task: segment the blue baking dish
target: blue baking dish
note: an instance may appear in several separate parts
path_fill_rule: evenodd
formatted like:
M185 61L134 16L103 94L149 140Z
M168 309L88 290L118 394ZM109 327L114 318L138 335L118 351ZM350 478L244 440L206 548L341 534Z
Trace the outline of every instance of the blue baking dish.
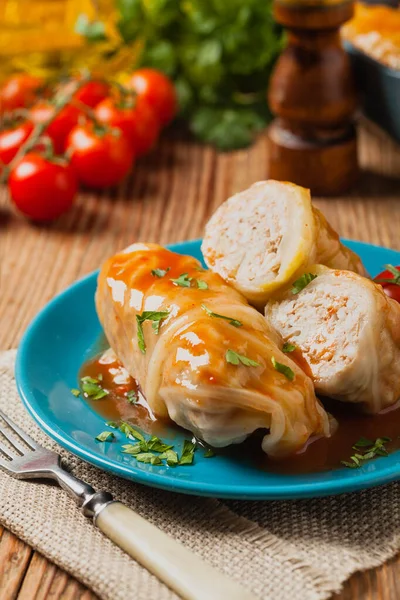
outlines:
M362 109L365 115L388 133L388 134L400 144L400 71L389 67L379 62L358 49L349 42L345 41L344 46L349 55L351 60L357 87L359 92Z

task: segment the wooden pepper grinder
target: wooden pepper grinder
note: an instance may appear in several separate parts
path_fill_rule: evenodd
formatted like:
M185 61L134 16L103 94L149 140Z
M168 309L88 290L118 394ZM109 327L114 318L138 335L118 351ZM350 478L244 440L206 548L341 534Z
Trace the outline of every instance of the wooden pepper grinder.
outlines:
M270 145L269 162L269 178L292 182L310 188L313 193L319 195L339 195L349 188L357 178L358 173L356 133L352 120L357 104L357 99L349 60L340 43L339 26L353 16L353 2L346 0L275 0L274 16L288 31L288 45L278 60L272 75L268 94L269 104L276 117L268 131Z

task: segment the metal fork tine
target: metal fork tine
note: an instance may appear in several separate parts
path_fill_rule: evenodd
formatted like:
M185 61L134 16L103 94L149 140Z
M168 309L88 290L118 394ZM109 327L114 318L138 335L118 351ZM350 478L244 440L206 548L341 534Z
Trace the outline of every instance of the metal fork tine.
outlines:
M1 454L0 457L0 469L3 469L9 471L10 467L10 461L5 460L2 456Z
M39 449L40 447L33 439L20 428L0 409L0 416L18 436L32 449L35 450Z
M15 457L7 447L0 443L0 453L3 453L6 456L11 460L13 460ZM0 455L1 458L1 454Z
M0 438L1 440L1 435L13 446L15 450L16 450L22 455L26 454L27 450L18 440L16 436L12 436L5 428L0 426Z

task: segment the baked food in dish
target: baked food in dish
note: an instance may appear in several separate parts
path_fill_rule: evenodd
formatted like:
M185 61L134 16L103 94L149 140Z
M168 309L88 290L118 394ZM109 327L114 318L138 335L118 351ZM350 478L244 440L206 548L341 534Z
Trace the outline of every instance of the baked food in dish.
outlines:
M329 225L319 210L312 206L309 190L291 183L269 180L255 183L249 188L233 196L220 206L207 224L202 247L204 258L209 268L218 273L246 297L251 303L263 309L267 300L307 266L317 262L333 268L348 269L361 274L366 273L358 256L349 249L342 245L337 234Z
M288 288L278 299L269 301L265 310L267 320L287 341L299 347L310 368L317 393L346 402L357 403L367 412L376 413L400 399L400 305L385 294L381 286L368 279L349 271L328 269L322 266L309 267L309 272L318 276L298 291Z
M281 337L271 330L264 317L248 304L242 295L228 285L215 273L202 269L199 261L192 257L179 255L154 244L135 244L108 260L101 269L96 296L97 312L109 342L124 367L137 379L149 405L158 418L167 417L217 448L240 442L256 429L265 428L269 430L262 440L263 450L272 456L285 456L301 448L311 436L330 436L328 415L315 396L312 381L280 347Z

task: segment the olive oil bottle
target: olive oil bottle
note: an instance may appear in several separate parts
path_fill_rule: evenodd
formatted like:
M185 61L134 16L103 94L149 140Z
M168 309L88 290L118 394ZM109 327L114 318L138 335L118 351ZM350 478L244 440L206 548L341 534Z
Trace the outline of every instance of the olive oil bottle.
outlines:
M50 78L64 72L85 67L91 69L96 68L100 70L103 57L118 52L119 39L115 25L117 19L116 15L115 0L0 0L0 81L16 72L22 71L46 78ZM96 43L92 43L89 36L85 35L85 25L98 23ZM126 56L127 61L131 61L131 55Z

